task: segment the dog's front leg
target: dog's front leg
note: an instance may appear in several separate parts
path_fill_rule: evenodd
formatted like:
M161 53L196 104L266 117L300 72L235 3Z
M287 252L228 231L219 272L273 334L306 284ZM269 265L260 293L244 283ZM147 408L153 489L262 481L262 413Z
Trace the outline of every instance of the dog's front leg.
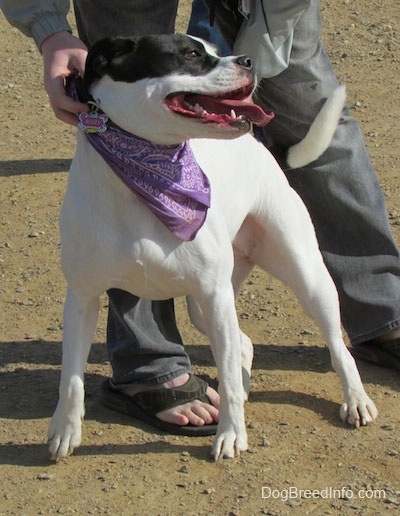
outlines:
M218 430L212 448L211 454L216 460L220 457L226 457L231 458L247 449L247 435L245 427L244 410L244 394L241 369L241 347L240 332L235 307L233 291L231 287L227 287L210 297L200 304L204 320L205 329L211 346L218 371L220 402L220 408Z
M98 297L86 302L69 289L67 293L64 309L64 324L61 377L59 391L59 400L50 424L48 435L51 458L57 461L69 455L81 444L81 428L84 415L84 370L90 349L98 315L99 305Z

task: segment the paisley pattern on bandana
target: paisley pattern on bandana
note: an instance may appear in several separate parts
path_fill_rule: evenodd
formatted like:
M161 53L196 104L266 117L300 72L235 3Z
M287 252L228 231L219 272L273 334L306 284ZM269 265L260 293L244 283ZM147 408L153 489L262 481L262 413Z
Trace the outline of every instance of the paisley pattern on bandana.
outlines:
M175 146L169 146L157 145L131 134L116 126L108 124L105 132L85 132L86 137L95 150L99 153L110 167L132 192L136 194L171 232L180 239L186 241L192 241L205 221L211 198L210 184L207 177L196 161L190 145L187 141ZM67 85L67 92L73 99L78 100L77 83L81 80L79 76L70 76Z
M197 163L188 141L176 146L165 146L157 145L133 135L110 125L105 133L86 133L87 138L96 151L100 154L110 167L126 185L130 189L144 201L148 207L168 228L174 235L183 240L188 241L193 240L198 231L205 222L207 211L210 206L210 185L208 179Z

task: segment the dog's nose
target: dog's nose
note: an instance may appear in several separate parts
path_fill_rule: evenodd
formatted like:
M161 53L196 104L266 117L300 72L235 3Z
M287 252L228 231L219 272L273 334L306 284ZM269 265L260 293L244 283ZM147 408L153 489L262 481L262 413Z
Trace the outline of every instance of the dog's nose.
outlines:
M243 55L236 58L238 59L236 60L237 64L238 64L249 71L250 71L253 69L253 65L252 61L249 56Z

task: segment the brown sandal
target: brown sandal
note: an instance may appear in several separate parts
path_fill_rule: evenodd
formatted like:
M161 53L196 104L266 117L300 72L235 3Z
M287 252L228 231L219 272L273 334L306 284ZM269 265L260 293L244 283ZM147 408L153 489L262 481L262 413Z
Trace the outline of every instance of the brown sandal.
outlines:
M105 406L111 409L135 418L140 420L158 429L168 433L176 435L195 436L206 436L216 434L217 428L217 424L197 426L192 424L186 425L179 425L162 421L155 415L159 412L197 399L211 405L211 401L206 393L208 385L205 381L194 375L190 375L188 382L180 387L171 389L162 389L146 391L138 393L132 396L127 395L113 388L110 379L106 380L102 385L100 402Z

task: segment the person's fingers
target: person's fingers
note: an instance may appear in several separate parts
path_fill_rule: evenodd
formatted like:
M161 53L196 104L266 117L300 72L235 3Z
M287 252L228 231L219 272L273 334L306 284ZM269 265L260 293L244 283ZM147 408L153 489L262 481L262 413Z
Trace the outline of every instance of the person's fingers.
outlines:
M77 102L67 95L64 86L64 77L54 77L56 78L46 80L45 84L45 88L49 98L51 106L55 114L58 119L72 125L77 125L78 121L77 116L80 112L88 112L88 107L85 103Z
M76 115L81 112L87 112L88 108L86 104L74 100L68 96L65 90L65 85L67 77L73 74L79 73L83 76L87 50L85 46L80 40L66 31L62 31L52 35L43 42L41 48L44 66L44 86L49 98L50 103L56 117L60 120L72 125L77 125L78 120Z
M70 112L57 108L53 108L54 115L55 115L57 119L70 125L77 126L78 122L78 118L77 115L71 114Z

